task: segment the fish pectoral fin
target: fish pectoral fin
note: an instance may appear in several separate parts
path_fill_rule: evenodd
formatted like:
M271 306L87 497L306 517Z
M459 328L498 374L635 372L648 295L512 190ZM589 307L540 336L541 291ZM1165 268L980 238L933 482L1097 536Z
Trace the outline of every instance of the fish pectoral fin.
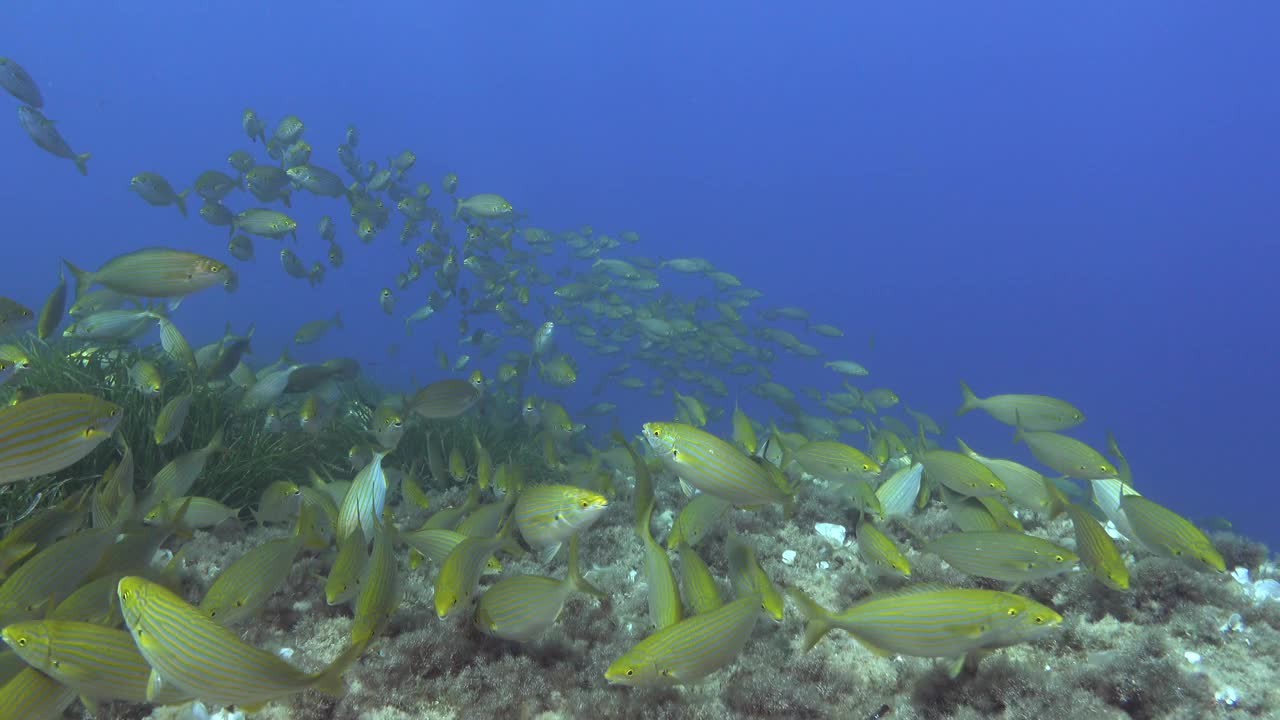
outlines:
M544 564L551 561L559 551L562 546L562 543L555 543L555 544L539 549L537 555L540 562Z
M100 706L96 700L85 695L80 695L79 699L89 713L95 717L99 715Z
M981 637L989 628L985 625L981 624L971 624L967 625L953 625L943 628L947 633L959 637L974 639Z
M163 691L165 685L160 673L153 668L149 675L146 688L146 698L148 702L154 701Z

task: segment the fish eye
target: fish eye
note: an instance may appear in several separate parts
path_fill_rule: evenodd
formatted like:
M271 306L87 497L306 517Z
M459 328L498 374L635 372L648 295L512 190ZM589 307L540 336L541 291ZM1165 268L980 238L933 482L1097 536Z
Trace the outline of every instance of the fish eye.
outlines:
M1042 624L1045 622L1045 618L1042 616L1037 615L1033 619L1033 621L1037 624Z
M1065 557L1059 554L1060 555L1055 555L1054 558L1056 562L1061 563L1065 561Z
M18 646L21 647L25 647L27 643L27 639L24 637L20 637L17 641Z
M634 670L629 668L626 672L626 676L630 677L634 675Z
M1007 611L1007 615L1010 617L1016 617L1018 614L1018 609L1010 607Z

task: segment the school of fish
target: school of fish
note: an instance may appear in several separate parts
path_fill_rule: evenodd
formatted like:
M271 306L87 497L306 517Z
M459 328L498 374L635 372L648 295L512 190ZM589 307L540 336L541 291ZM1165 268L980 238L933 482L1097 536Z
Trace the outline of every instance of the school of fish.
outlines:
M978 452L885 387L864 384L871 372L856 360L828 357L818 344L842 345L845 333L797 306L769 306L737 277L703 257L646 258L637 232L553 231L528 223L525 209L492 192L463 193L459 175L445 174L437 192L415 176L418 155L405 149L383 163L360 159L361 134L351 125L331 153L312 152L305 122L291 114L272 125L251 108L240 116L246 144L186 185L142 169L127 184L148 206L174 206L226 231L225 253L144 244L111 258L68 257L38 312L35 298L0 298L0 487L33 482L59 488L9 521L0 548L0 718L54 718L78 700L92 712L109 703L206 704L254 709L307 690L343 695L343 673L379 642L420 564L429 563L435 616L468 623L495 640L523 643L552 632L567 603L641 591L647 596L648 624L629 650L598 671L599 683L666 687L697 682L733 664L759 624L780 627L789 606L806 624L799 652L839 629L877 654L942 659L954 677L991 652L1053 634L1065 618L1047 604L1017 592L1022 584L1081 570L1113 593L1129 590L1128 555L1136 551L1177 559L1202 572L1226 573L1223 557L1196 524L1142 494L1114 438L1103 453L1069 434L1086 416L1067 400L1036 394L978 395L961 381L959 415L979 409L1004 426L1041 468ZM316 286L362 247L385 237L405 248L406 262L368 302L347 304L300 325L290 341L299 349L341 332L363 311L403 317L406 349L423 336L433 338L437 378L406 394L378 390L354 357L255 363L253 323L234 319L223 338L192 346L182 328L182 299L216 287L232 293L241 284L234 263L255 263L266 243L288 277ZM792 522L797 499L815 493L833 498L832 520L854 513L857 553L870 570L873 592L836 611L815 603L806 587L781 587L765 570L737 520L754 513L780 530ZM303 553L324 558L329 570L312 588L330 605L349 605L351 624L346 647L311 672L243 640L239 628L259 617ZM321 461L262 487L253 507L232 507L200 480L248 427L344 443L346 466ZM273 537L227 564L200 598L183 593L181 547L194 534L238 520L271 529ZM87 173L88 153L76 153L44 115L41 88L16 61L0 56L0 86L18 100L20 125L40 148ZM595 525L631 523L642 560L634 588L599 587L580 551ZM54 357L87 373L119 365L124 371L99 380L113 393L27 386L40 357ZM1001 590L913 583L907 544ZM578 382L583 352L608 365L591 392L602 398L573 416L557 398ZM671 399L671 415L615 429L626 392ZM898 521L933 504L946 510L957 530L934 537L911 537ZM770 363L781 353L812 361L828 389L775 380ZM683 500L662 543L652 532L660 486ZM1036 535L1037 529L1061 515L1075 528L1072 548ZM705 282L708 294L685 299L664 288L675 273ZM768 417L751 418L738 404L727 381L767 403ZM218 410L207 435L192 439L188 425L211 396ZM476 419L500 430L458 440L443 429ZM505 574L502 560L521 556L547 567L544 574ZM309 230L293 216L295 204L334 208ZM166 463L146 468L134 460L139 442L153 444ZM125 436L125 421L140 410L153 419L142 438ZM466 501L436 509L442 495L463 488ZM498 452L514 436L533 453ZM444 327L444 313L457 313L457 330Z

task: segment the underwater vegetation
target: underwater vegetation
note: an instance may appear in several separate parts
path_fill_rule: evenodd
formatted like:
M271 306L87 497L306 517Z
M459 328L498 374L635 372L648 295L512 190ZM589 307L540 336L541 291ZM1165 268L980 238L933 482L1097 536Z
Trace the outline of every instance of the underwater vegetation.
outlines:
M644 258L638 234L536 228L502 194L458 194L458 175L444 175L445 211L431 206L432 187L412 179L418 156L407 149L380 163L359 160L360 131L349 126L337 153L345 177L314 160L301 118L286 115L272 130L253 109L240 122L253 149L226 158L235 175L209 169L183 190L151 170L138 173L129 186L148 206L187 208L199 196L201 221L228 229L227 254L254 263L254 242L297 240L294 201L340 208L360 245L372 243L398 216L407 265L365 306L404 317L406 331L448 336L436 314L459 311L454 357L437 344L435 378L406 393L380 385L354 357L267 360L250 349L272 340L234 329L200 347L188 343L180 300L200 292L238 289L239 273L219 258L178 248L141 246L89 268L65 259L65 271L38 314L15 298L0 297L0 638L0 720L67 717L451 718L455 717L850 718L1191 718L1272 716L1280 705L1280 574L1266 547L1224 531L1203 529L1153 497L1112 436L1103 452L1070 434L1086 415L1064 398L1015 392L981 397L961 381L959 415L979 410L1008 428L1036 465L979 453L886 387L858 385L871 372L857 360L829 360L815 343L845 335L796 306L753 306L759 295L705 258ZM565 408L584 354L615 359L594 390L602 399L635 390L671 400L671 415L627 424L606 398L573 415ZM314 287L345 261L333 218L326 214L316 228L330 252L309 266L290 245L278 250L283 273ZM357 320L347 307L298 327L292 353ZM821 364L826 388L771 372L780 351ZM3 58L0 85L25 104L43 104L24 69ZM87 171L85 160L47 125L25 126L37 145ZM755 419L732 401L725 378L735 376L770 409ZM708 283L707 294L683 299L662 285L675 272ZM229 208L238 191L273 207ZM416 310L396 304L412 287L426 297ZM539 258L560 254L567 263L551 272Z

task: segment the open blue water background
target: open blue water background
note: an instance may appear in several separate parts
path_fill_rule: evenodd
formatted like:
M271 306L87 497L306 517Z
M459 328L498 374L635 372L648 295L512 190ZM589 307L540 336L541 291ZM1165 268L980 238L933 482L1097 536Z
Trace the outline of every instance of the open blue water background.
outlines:
M1272 3L637 3L19 2L0 8L0 53L20 61L41 83L48 113L76 149L93 151L89 178L33 146L13 119L0 135L3 293L37 306L56 278L59 256L92 267L116 253L158 243L225 256L226 232L167 208L151 208L126 189L133 173L153 169L183 187L238 148L255 149L239 129L242 108L252 106L272 125L287 112L303 117L316 162L337 169L334 150L348 122L361 127L361 156L379 160L408 147L419 154L413 177L438 186L444 171L459 173L462 192L500 192L542 228L640 232L642 243L617 251L660 257L703 255L767 295L762 303L800 305L848 332L843 340L814 339L828 357L858 359L913 407L931 413L985 454L1029 459L1006 429L980 414L954 419L962 376L980 393L1041 392L1070 398L1090 416L1076 435L1100 447L1106 428L1116 432L1143 492L1193 517L1225 514L1244 532L1276 543L1274 465L1279 382L1280 140L1278 6ZM396 318L380 313L375 297L410 256L389 228L369 247L359 245L339 203L299 198L302 259L324 259L314 222L326 211L337 218L348 262L315 290L285 275L265 239L234 296L212 291L185 302L179 317L195 343L213 340L226 320L257 324L256 362L270 362L301 322L343 309L348 329L298 353L307 360L354 353L383 381L405 385L440 375L430 354L438 343L455 354L456 313L404 337L402 317L423 301L423 283L403 293ZM669 401L607 388L626 428L669 413ZM781 358L774 375L783 384L838 388L813 360ZM579 387L558 394L573 411L592 400L587 390L607 363L566 342L584 368ZM753 416L766 419L773 410L726 376ZM668 278L683 295L711 294L710 283ZM227 201L236 209L259 204L237 193ZM5 95L0 110L11 118L17 103Z

